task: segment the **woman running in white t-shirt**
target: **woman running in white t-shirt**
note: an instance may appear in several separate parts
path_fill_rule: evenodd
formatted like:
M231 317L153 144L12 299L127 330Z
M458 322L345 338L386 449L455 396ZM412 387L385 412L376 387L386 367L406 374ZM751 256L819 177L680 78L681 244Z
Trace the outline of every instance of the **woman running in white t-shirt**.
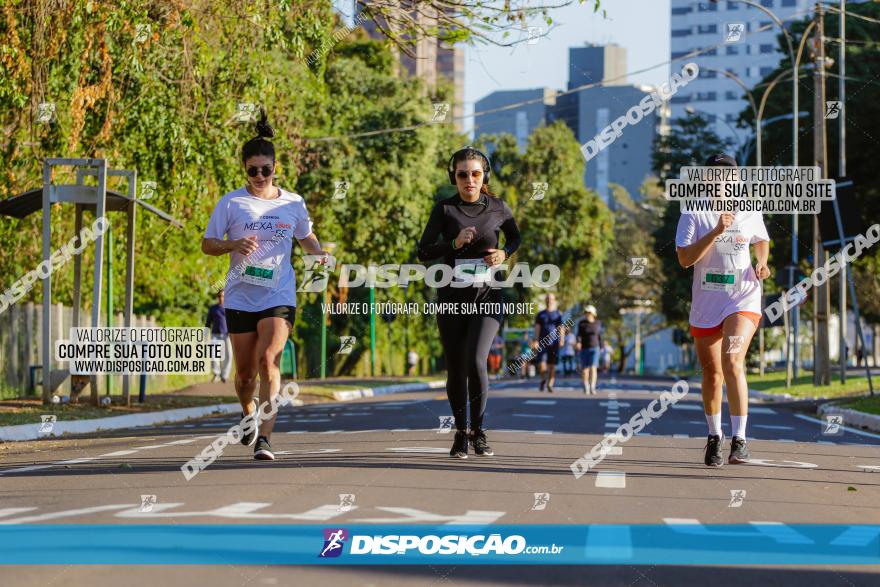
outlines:
M723 462L723 434L721 428L722 384L726 384L732 429L731 451L727 461L732 464L747 462L750 457L746 442L748 391L744 364L749 345L761 319L762 280L768 278L769 237L760 212L735 214L708 212L681 214L676 235L677 256L682 267L694 267L690 324L703 374L702 395L709 432L704 460L707 466L721 466ZM728 155L721 154L710 157L704 165L710 167L736 167L736 162ZM749 245L753 245L757 263L752 267Z
M258 414L254 400L257 374L260 380L259 391L260 405L271 405L281 386L280 358L294 322L296 301L296 277L291 264L292 239L296 238L307 253L320 256L319 263L325 263L328 257L312 230L312 224L302 197L273 185L275 166L275 150L268 138L275 136L263 110L256 126L257 136L243 145L241 157L247 180L246 185L224 195L213 210L202 243L202 251L211 256L230 254L230 269L225 287L226 318L236 367L235 390L242 407L242 444L254 447L254 459L274 460L269 440L275 421L275 415ZM259 422L258 430L253 426L255 420Z

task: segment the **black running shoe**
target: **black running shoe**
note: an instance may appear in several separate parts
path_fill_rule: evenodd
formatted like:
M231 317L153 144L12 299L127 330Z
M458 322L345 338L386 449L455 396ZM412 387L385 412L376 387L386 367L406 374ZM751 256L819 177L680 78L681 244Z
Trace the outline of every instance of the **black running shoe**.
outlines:
M720 467L723 463L723 440L721 436L717 435L708 435L707 442L705 449L705 457L704 461L706 466L715 467Z
M541 380L539 386L539 392L543 392L544 390L545 384L545 380Z
M254 454L254 459L259 460L274 460L275 458L270 445L268 438L262 435L258 437L255 447Z
M485 433L482 429L476 429L471 436L471 442L476 455L489 456L495 455L490 446L488 445Z
M467 458L468 446L468 436L466 432L462 431L456 431L453 445L450 451L450 456L465 459Z
M241 444L245 446L252 446L257 439L258 421L256 420L257 412L256 406L254 411L250 416L242 412L240 426L242 433Z
M750 458L750 454L745 439L735 436L731 440L731 451L728 459L728 463L733 464L743 464L748 462Z

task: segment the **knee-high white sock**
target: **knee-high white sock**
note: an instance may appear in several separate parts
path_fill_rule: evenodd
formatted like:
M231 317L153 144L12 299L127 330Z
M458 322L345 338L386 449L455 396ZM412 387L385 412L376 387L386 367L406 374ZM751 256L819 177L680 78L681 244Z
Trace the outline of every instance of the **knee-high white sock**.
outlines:
M705 414L705 415L709 430L709 435L723 436L721 425L721 412L715 414Z
M741 438L745 440L746 434L747 415L740 416L732 415L731 416L732 435Z

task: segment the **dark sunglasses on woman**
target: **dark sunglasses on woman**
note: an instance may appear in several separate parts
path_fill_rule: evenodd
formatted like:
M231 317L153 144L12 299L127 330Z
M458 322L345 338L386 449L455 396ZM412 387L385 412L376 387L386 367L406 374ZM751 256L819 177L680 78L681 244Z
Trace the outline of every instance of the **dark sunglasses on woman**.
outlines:
M256 177L260 172L263 177L268 177L272 175L273 171L272 166L266 165L261 167L253 166L247 168L247 172L248 176L252 177Z

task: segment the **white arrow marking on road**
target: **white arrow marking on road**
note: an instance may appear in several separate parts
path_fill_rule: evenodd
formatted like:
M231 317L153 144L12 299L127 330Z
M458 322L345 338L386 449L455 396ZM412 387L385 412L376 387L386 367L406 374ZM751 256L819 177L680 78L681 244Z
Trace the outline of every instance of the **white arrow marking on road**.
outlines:
M528 405L554 405L558 402L555 400L536 400L532 399L530 400L526 400L524 403Z
M183 503L163 504L153 504L153 512L139 512L139 506L117 513L115 517L130 518L148 518L152 517L163 518L188 517L217 517L239 519L290 519L310 521L324 521L329 520L340 515L338 504L323 505L301 513L290 514L276 513L257 513L256 510L263 509L272 505L272 503L258 502L240 502L212 510L188 512L167 512L161 511L184 505ZM358 506L351 506L350 511L356 510Z
M746 464L786 468L816 468L819 466L813 463L793 461L783 460L778 461L763 459L749 459Z
M457 524L476 525L486 525L494 522L503 516L507 512L472 510L468 510L462 515L448 515L436 514L413 508L389 507L377 507L377 509L404 516L403 518L369 518L352 520L356 523L394 524L399 523L443 523L447 525Z
M67 517L84 515L126 508L130 508L131 504L117 504L113 505L108 505L61 511L9 519L4 520L0 520L0 524L19 524L44 521Z
M596 477L595 482L595 486L601 488L626 488L626 483L625 472L621 471L612 471L598 471Z

